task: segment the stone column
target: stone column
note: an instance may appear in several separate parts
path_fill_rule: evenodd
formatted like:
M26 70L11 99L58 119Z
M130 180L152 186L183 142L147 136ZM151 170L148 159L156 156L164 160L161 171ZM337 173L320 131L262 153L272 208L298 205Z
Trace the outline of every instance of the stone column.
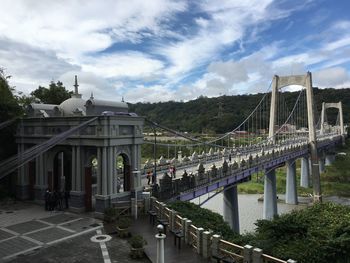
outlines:
M277 206L276 185L276 180L275 169L268 171L265 172L264 189L264 198L263 215L263 219L272 219L276 214L277 216Z
M302 157L301 160L301 177L300 186L306 188L310 187L309 186L309 162L308 157Z
M210 258L210 252L211 240L210 242L211 237L211 233L208 231L204 231L202 234L202 254L205 259Z
M108 184L107 179L107 147L103 147L102 150L102 195L107 195L107 188Z
M72 146L72 171L71 175L72 183L72 188L71 190L75 191L77 190L76 185L76 166L77 162L76 155L76 146Z
M82 174L81 163L82 165L81 156L81 148L82 147L78 146L76 148L76 189L77 191L81 191L82 189L82 184L81 186L82 179L81 181Z
M113 185L113 174L114 176L113 167L113 147L108 147L108 170L107 177L108 187L108 191L107 191L109 195L114 193Z
M263 263L262 254L263 254L263 250L259 248L255 248L254 247L252 256L253 260L252 262L255 263Z
M202 247L203 245L202 234L204 231L204 229L203 228L199 228L196 230L197 242L197 253L200 255L202 255Z
M287 162L286 189L286 203L289 204L297 204L298 202L297 194L296 177L296 167L295 160L292 160Z
M116 156L117 148L118 147L114 146L112 148L112 183L113 187L112 185L113 190L112 192L113 194L117 192L117 176L116 169L117 171Z
M246 263L250 263L252 262L252 258L253 248L251 245L245 245L243 251L243 255L244 259L243 262Z
M184 232L183 235L184 233L184 239L186 244L188 244L190 240L189 229L189 227L192 223L192 221L187 219L188 218L183 218L182 220Z
M212 236L211 245L211 256L214 257L219 255L219 244L221 237L221 236L216 234Z
M223 201L223 208L224 220L230 225L231 229L237 233L239 233L239 219L238 200L238 196L237 187L236 185L232 187L224 190Z
M102 173L101 175L102 167L102 156L101 147L97 147L97 161L98 159L97 168L97 194L100 195L102 194Z

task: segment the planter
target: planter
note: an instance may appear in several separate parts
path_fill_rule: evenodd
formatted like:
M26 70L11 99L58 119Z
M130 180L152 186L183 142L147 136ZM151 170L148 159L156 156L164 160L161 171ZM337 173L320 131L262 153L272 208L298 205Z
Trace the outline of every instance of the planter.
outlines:
M144 249L143 247L141 248L131 248L130 253L130 257L134 259L141 258L145 257L144 256Z
M130 236L129 228L119 228L118 226L116 227L117 231L117 235L122 238L125 238Z

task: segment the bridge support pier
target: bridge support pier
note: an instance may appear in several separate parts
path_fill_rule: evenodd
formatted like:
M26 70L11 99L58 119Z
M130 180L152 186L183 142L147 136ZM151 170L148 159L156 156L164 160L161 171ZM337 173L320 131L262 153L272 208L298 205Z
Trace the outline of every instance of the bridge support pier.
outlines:
M325 159L322 155L319 159L319 172L322 173L325 171Z
M302 157L301 160L301 178L300 185L301 187L308 188L310 186L309 183L309 158L307 157Z
M265 174L264 187L264 196L263 215L263 219L273 219L274 216L277 215L277 205L276 184L276 178L275 171L274 169L272 170L267 172L266 170Z
M286 198L285 202L288 204L294 204L294 205L298 203L297 193L296 180L296 167L295 160L292 160L287 163L287 167L286 186Z
M330 166L334 161L335 159L335 155L333 154L326 154L325 160L325 164L326 166Z
M230 225L231 229L237 233L239 233L239 216L238 203L238 199L237 184L232 187L224 190L223 199L223 206L224 220Z

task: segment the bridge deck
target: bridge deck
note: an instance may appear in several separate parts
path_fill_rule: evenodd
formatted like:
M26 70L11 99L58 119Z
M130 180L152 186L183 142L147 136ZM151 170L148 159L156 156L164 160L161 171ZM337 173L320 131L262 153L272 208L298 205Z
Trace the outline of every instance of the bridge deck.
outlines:
M181 262L184 263L189 262L193 263L206 262L211 262L206 260L193 251L193 249L191 248L182 241L180 250L174 244L174 235L167 230L165 241L165 262L170 263L177 263ZM149 221L148 217L144 216L136 221L132 226L131 231L134 234L138 234L143 236L147 240L147 244L145 247L145 252L149 258L152 262L156 262L157 252L157 247L155 235L157 233L156 226L152 226Z

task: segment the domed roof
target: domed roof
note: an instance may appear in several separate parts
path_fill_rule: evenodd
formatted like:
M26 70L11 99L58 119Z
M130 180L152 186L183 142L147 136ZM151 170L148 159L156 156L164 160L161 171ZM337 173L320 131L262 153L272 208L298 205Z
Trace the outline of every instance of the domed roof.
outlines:
M83 110L85 114L85 103L87 102L80 97L76 97L72 96L72 97L62 102L59 106L59 107L63 113L64 116L73 116L75 111L79 110Z
M59 106L59 107L63 114L63 116L69 116L78 115L74 113L81 112L84 116L86 112L85 105L85 100L82 99L82 95L78 93L78 84L77 77L75 74L75 85L74 83L75 90L73 94L72 93L71 98L70 98L62 102Z

